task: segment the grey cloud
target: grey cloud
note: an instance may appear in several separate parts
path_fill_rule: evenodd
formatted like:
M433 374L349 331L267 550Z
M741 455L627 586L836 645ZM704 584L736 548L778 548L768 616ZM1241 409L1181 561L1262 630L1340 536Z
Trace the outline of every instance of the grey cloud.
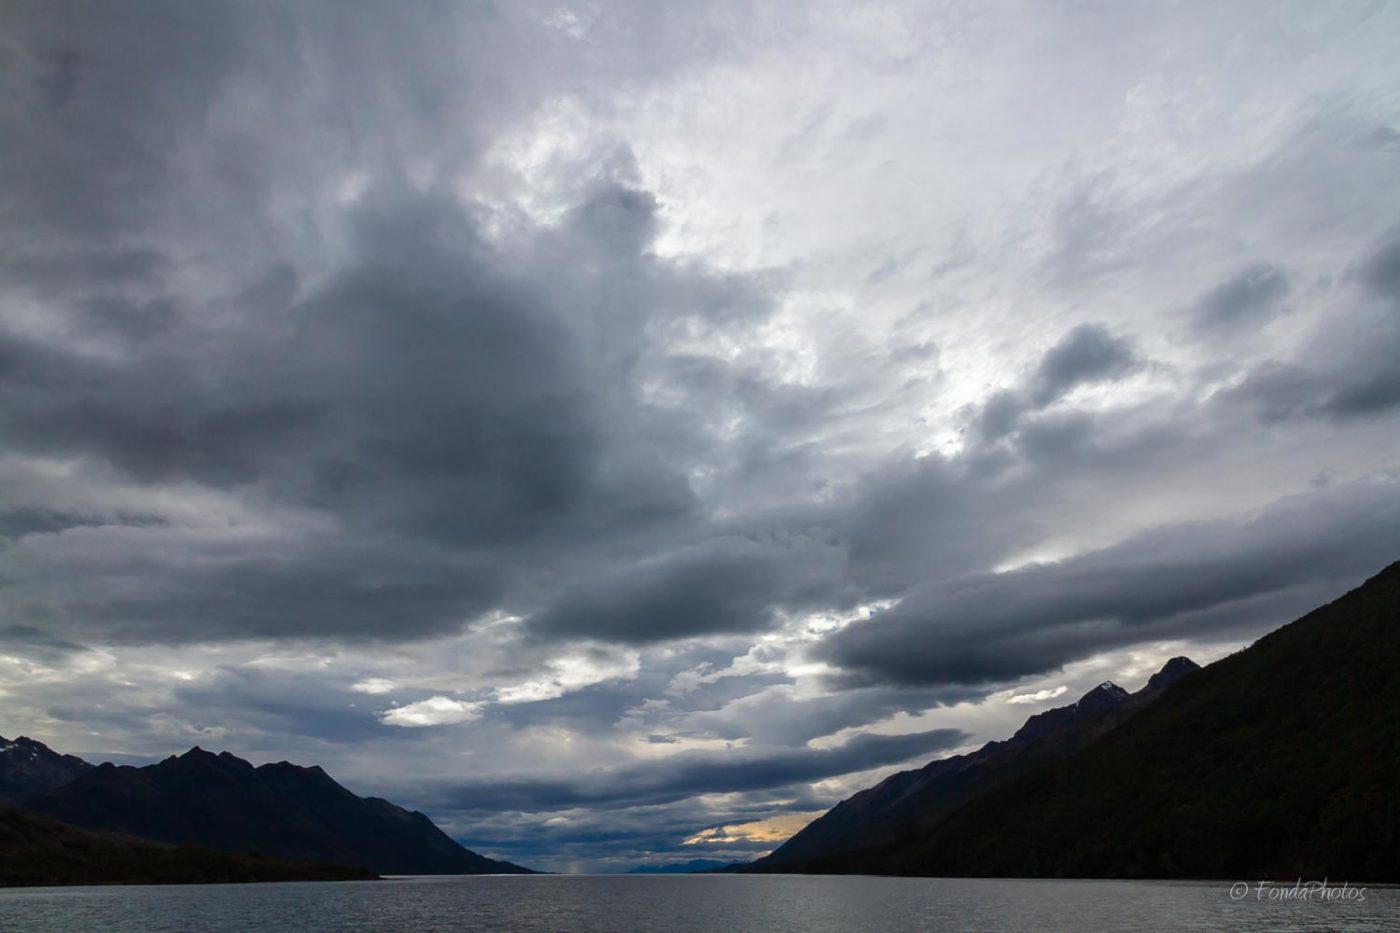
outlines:
M1102 323L1085 323L1073 328L1042 356L1035 369L1020 387L996 392L982 405L975 418L976 435L984 441L993 442L1013 432L1027 414L1045 409L1079 386L1119 379L1140 367L1142 362L1127 339L1113 334Z
M374 698L348 692L340 685L309 677L289 677L280 671L225 667L197 681L178 685L171 694L176 708L197 727L204 724L226 728L236 725L241 733L299 737L302 743L353 743L385 739L407 745L419 739L409 731L384 726L374 714Z
M918 588L894 609L834 634L821 645L820 653L855 680L935 685L996 683L1054 670L1077 658L1124 645L1189 636L1237 637L1290 620L1288 613L1306 610L1323 594L1358 582L1400 556L1400 494L1394 481L1332 489L1288 499L1245 521L1204 523L1156 529L1109 548L1055 564L1039 565L1001 574L976 574Z
M1342 418L1375 415L1400 406L1400 366L1393 365L1400 350L1400 339L1389 346L1373 346L1366 351L1358 354L1356 371L1347 375L1326 399L1323 407L1327 414Z
M886 686L851 689L821 696L805 697L783 688L759 689L760 684L753 684L754 691L719 709L687 714L676 711L671 718L683 727L697 728L708 734L731 740L744 738L763 743L804 742L834 734L843 730L867 726L902 713L917 715L934 708L982 698L984 691L964 686L925 688Z
M504 810L536 812L584 807L606 808L657 804L709 793L733 793L783 787L898 763L958 746L966 737L956 729L943 729L901 735L859 734L837 748L802 748L755 753L737 749L720 754L704 752L684 752L653 762L583 775L574 779L545 780L530 778L465 782L437 790L432 798L433 806L457 810Z
M1044 407L1077 386L1117 378L1130 371L1137 365L1137 358L1128 341L1112 334L1101 324L1081 324L1074 328L1043 356L1033 378L1030 397L1033 406Z
M1057 287L1072 290L1123 265L1131 257L1134 228L1140 221L1117 196L1115 176L1109 171L1097 172L1084 176L1076 169L1064 173L1057 187L1065 193L1055 198L1048 227L1051 234L1050 248L1043 261L1049 283Z
M439 552L419 544L317 536L270 539L229 540L173 528L137 528L106 525L28 536L0 553L0 606L15 617L35 619L55 633L78 633L86 639L119 643L308 637L399 640L457 631L500 596L507 573L495 565Z
M1358 264L1355 279L1363 287L1341 293L1349 314L1343 327L1330 320L1314 328L1295 359L1271 359L1250 368L1236 384L1218 393L1216 401L1225 406L1244 405L1267 423L1323 418L1338 421L1378 416L1400 405L1400 314L1395 313L1400 307L1400 237L1392 233L1381 238Z
M1012 432L1027 408L1027 401L1018 393L1007 389L994 394L983 405L977 416L976 423L978 435L985 440L996 440Z
M40 629L25 625L7 625L0 627L0 642L7 654L36 661L48 665L57 665L87 650L84 646L60 639Z
M787 539L722 538L645 561L562 593L551 607L530 620L530 629L539 636L594 638L630 643L644 643L717 633L758 631L769 626L777 608L839 597L842 550L821 539L795 535Z
M177 575L163 567L163 535L125 536L98 579L151 577L110 599L89 593L58 600L71 624L114 637L231 638L272 634L412 638L456 627L573 542L606 535L617 544L698 520L696 498L667 448L678 436L655 434L631 373L648 337L640 322L765 315L771 304L764 282L658 259L648 253L656 206L648 193L605 181L587 189L577 212L556 228L526 229L512 255L486 241L474 214L443 191L424 195L396 186L371 189L347 220L353 246L341 270L309 290L276 266L235 299L237 315L185 308L153 335L116 331L116 351L96 352L16 334L0 334L0 428L13 450L80 458L95 472L115 470L141 484L192 482L226 490L257 488L272 507L324 515L360 542L349 548L327 535L302 536L296 554L237 553L232 539L215 545L220 559ZM754 603L726 603L676 629L757 627L768 607L801 591L795 554L781 570L776 561L726 565L759 589L769 579L778 589ZM26 552L55 562L48 572L57 576L101 555L96 538L75 551L35 544ZM710 570L675 571L724 592L717 555ZM503 546L536 550L487 558L468 551ZM35 605L22 577L10 604ZM233 606L221 601L230 590L250 594ZM699 609L677 605L668 625Z
M1000 555L1009 544L1029 534L1026 516L998 505L981 493L990 487L983 473L964 460L931 455L916 461L898 461L886 464L866 477L849 500L841 502L833 520L842 540L848 543L851 575L873 593L897 593L930 575L969 572Z
M1393 232L1383 239L1371 255L1360 266L1360 280L1376 294L1400 303L1400 232Z
M0 540L21 538L30 534L55 533L69 528L88 527L99 527L110 524L135 525L159 525L164 523L158 516L115 516L85 515L72 511L57 510L38 507L21 507L16 509L0 510Z
M1218 394L1218 400L1224 404L1244 404L1254 411L1261 420L1272 423L1299 419L1322 418L1341 420L1379 415L1400 405L1400 368L1392 365L1400 348L1400 340L1387 340L1385 334L1378 334L1375 342L1357 349L1353 358L1338 368L1311 367L1291 362L1268 361L1250 370L1240 382Z
M1253 368L1238 384L1218 394L1219 400L1227 404L1243 403L1253 409L1264 422L1275 422L1319 413L1325 406L1326 386L1319 377L1299 365L1270 361Z
M1214 331L1228 329L1246 323L1256 322L1268 313L1289 291L1289 278L1283 270L1270 263L1256 263L1245 268L1210 291L1201 298L1194 311L1194 323L1200 331Z
M715 709L739 697L745 697L770 685L791 682L787 675L776 673L722 678L679 697L666 692L668 677L655 675L670 670L671 665L648 658L649 662L636 677L592 685L571 691L560 697L528 703L503 704L492 707L486 712L487 718L504 720L519 728L547 725L567 729L582 735L611 735L635 718L636 728L653 728L653 724L664 724L668 732L652 734L665 740L692 738L713 738L720 734L697 722L693 728L686 727L683 711ZM648 715L638 715L646 700L664 698L664 706Z

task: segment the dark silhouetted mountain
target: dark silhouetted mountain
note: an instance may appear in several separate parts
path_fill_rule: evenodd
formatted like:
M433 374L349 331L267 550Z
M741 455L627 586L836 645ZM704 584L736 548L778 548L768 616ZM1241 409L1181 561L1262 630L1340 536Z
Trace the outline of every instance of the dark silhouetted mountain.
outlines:
M1009 740L991 742L974 752L935 761L921 769L894 774L872 788L857 793L800 831L771 854L743 870L761 872L798 872L807 870L814 861L894 841L910 834L931 829L962 805L1038 764L1071 755L1135 713L1182 676L1199 668L1187 658L1174 658L1134 695L1113 683L1100 684L1075 703L1031 716Z
M712 872L728 868L735 863L713 859L694 859L681 863L672 863L656 865L641 865L628 870L627 874L686 874Z
M302 767L284 762L257 767L226 752L215 754L197 748L146 768L102 764L57 790L28 802L28 807L87 830L122 833L167 843L198 846L226 852L257 852L277 858L351 865L379 874L453 874L528 873L529 869L484 857L457 844L420 812L410 812L380 798L360 798L331 779L320 767Z
M1184 657L1177 657L1172 659L1157 673L1150 678L1146 686L1146 691L1157 691L1171 685L1186 674L1199 670L1199 666L1189 659Z
M94 833L67 826L39 814L0 805L0 885L145 884L324 880L370 880L376 875L359 869L333 865L300 863L244 853L237 854L161 844L120 835Z
M1355 590L1176 684L1163 698L1073 756L1045 764L977 798L933 828L882 847L837 855L808 866L811 870L938 875L1267 879L1307 878L1378 882L1400 881L1400 564L1396 563Z
M24 736L12 740L0 737L0 801L14 803L47 793L70 782L92 768L91 764L75 756L59 754L42 743Z

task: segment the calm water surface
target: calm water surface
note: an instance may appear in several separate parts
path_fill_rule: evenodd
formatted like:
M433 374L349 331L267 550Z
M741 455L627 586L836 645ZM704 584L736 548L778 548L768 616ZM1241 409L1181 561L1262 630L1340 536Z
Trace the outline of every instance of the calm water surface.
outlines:
M597 931L874 931L943 930L1088 931L1230 930L1235 931L1400 930L1400 889L1366 888L1366 902L1276 903L1231 899L1228 883L988 880L724 875L716 876L532 876L410 878L378 882L0 889L0 930L33 933L92 931L99 933L199 933L230 930L315 931Z

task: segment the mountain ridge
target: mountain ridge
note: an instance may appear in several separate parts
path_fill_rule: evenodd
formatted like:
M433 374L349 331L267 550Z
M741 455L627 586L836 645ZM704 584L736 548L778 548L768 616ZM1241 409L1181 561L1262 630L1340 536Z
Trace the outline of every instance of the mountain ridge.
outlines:
M1097 685L1076 702L1034 714L1008 739L990 741L972 753L935 760L922 768L897 773L837 804L773 851L740 871L759 873L803 871L810 862L892 841L913 831L931 828L959 807L1040 762L1071 754L1109 729L1135 714L1178 679L1200 668L1188 659L1180 656L1169 661L1141 690L1133 694L1110 681Z
M169 845L117 834L94 833L63 824L37 813L8 805L0 805L0 886L42 886L53 885L231 883L305 881L376 880L376 874L352 867L269 858L253 853L227 853L194 847Z
M92 764L74 755L58 753L39 741L22 735L11 741L0 735L0 803L15 804L55 789L75 779L93 768Z
M191 845L226 852L254 852L285 859L348 865L378 874L441 874L530 873L529 869L473 853L446 835L426 816L377 797L361 798L342 786L318 766L300 766L284 761L257 766L226 751L216 754L195 746L185 753L145 767L100 764L65 785L26 802L30 809L88 831L118 833L175 845Z
M1376 883L1400 881L1400 807L1393 792L1400 782L1400 563L1395 563L1346 594L1174 685L1170 695L1074 755L1040 766L970 802L933 829L897 841L828 857L806 867L815 872L1013 877L1255 878L1325 877Z

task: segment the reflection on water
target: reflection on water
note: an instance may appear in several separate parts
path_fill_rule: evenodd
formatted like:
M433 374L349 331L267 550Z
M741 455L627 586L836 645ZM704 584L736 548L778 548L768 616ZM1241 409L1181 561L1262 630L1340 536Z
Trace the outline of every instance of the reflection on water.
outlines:
M523 876L390 879L382 882L0 889L0 930L36 933L59 931L198 933L229 930L318 931L425 931L470 930L535 931L791 931L996 930L1085 931L1234 930L1239 931L1400 930L1400 889L1366 888L1364 901L1284 903L1231 898L1228 883L918 879L855 877L702 875L698 876Z

